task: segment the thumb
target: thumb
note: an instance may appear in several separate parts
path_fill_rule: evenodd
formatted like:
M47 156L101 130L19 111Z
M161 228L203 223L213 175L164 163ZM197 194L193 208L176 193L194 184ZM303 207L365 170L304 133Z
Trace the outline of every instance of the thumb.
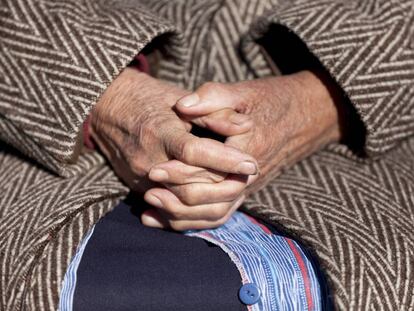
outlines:
M203 128L207 129L213 132L222 136L227 137L245 133L252 129L254 123L250 116L243 114L238 113L232 109L227 108L216 112L213 112L207 115L203 116L196 116L190 119L191 123Z
M239 105L240 99L236 91L231 84L227 84L212 82L210 82L203 85L191 94L185 96L178 100L175 106L177 112L185 116L201 116L210 114L226 108L229 108L237 111Z

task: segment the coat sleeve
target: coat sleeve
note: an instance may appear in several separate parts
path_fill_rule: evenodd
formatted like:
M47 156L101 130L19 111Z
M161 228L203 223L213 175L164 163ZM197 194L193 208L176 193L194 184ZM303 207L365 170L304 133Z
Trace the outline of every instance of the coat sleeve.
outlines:
M256 42L266 36L272 40L276 50L288 50L290 45L286 41L289 37L301 42L304 50L327 70L340 87L358 115L364 126L362 147L365 155L375 158L395 147L403 140L414 135L414 2L410 0L398 0L394 1L382 0L301 0L299 1L285 1L276 6L260 19L252 29L250 39ZM303 55L295 51L287 51L283 54ZM300 49L300 45L295 45L293 49Z
M88 0L0 0L0 138L13 146L27 156L34 159L58 174L65 175L65 166L77 161L79 151L82 124L91 109L105 89L120 72L151 40L161 35L175 33L172 25L154 16L148 9L126 6L126 1Z

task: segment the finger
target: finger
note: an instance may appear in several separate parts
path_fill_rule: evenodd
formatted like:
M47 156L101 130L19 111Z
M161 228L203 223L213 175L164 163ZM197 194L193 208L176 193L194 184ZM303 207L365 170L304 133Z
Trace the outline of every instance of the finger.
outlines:
M168 154L174 158L183 162L189 165L202 167L211 169L225 173L252 175L257 174L258 170L258 166L256 160L251 156L242 152L237 149L212 139L204 138L200 138L181 130L172 130L165 134L164 142L164 146Z
M165 219L168 223L169 227L177 231L194 230L198 230L216 228L226 223L231 217L234 212L241 206L246 197L242 196L237 199L229 209L225 216L217 220L189 220Z
M192 183L217 183L223 181L227 174L208 169L206 169L195 166L188 165L180 161L176 160L171 160L156 165L152 167L149 173L149 179L155 182L175 184L180 185Z
M240 100L238 95L232 88L230 84L225 84L210 82L203 85L191 94L185 96L178 100L174 108L180 113L190 116L200 116L205 115L227 108L237 110Z
M227 108L216 112L213 112L207 115L203 116L188 118L188 120L200 127L208 129L213 132L223 136L232 136L242 134L252 129L254 123L250 116L244 114L238 113L231 109Z
M170 227L168 222L165 217L164 217L155 209L151 209L144 211L141 216L141 222L146 226L156 228L168 228Z
M162 188L155 188L146 192L144 196L145 201L159 210L160 214L166 214L170 221L173 220L196 220L215 221L224 217L229 211L233 204L232 202L223 202L219 203L198 205L190 206L183 203L169 190Z
M230 202L237 198L244 191L247 186L247 176L243 175L229 175L225 180L219 183L192 183L184 185L172 185L170 184L166 185L167 189L174 193L180 201L187 205L193 206L194 205L208 204L224 202Z

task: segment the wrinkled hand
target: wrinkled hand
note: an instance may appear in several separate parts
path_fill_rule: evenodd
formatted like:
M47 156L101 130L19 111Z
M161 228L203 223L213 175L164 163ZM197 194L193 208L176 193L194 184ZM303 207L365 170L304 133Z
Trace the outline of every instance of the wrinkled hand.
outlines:
M216 227L227 221L234 211L238 209L245 199L243 191L257 176L256 172L250 175L232 174L222 174L222 178L212 178L204 173L202 168L190 165L177 160L171 160L154 166L149 173L149 178L154 182L169 181L159 184L163 187L153 187L145 193L144 199L156 209L145 211L141 218L144 225L162 228L171 228L176 230L197 229ZM237 135L244 133L250 130L253 124L251 118L237 113L233 110L225 109L210 114L213 126L215 125L221 129L220 134L224 136ZM222 154L222 161L226 158L227 154Z
M227 173L244 174L254 174L258 170L254 158L235 149L212 139L200 138L190 134L191 125L179 118L172 108L177 100L189 92L153 78L132 68L126 68L120 75L108 88L102 96L92 112L91 117L91 135L109 161L120 178L133 190L143 192L153 185L147 178L148 173L154 165L174 159L191 166L197 167L197 174L205 180L215 181L222 180Z
M294 75L268 78L231 84L208 83L200 87L196 92L181 99L176 108L181 117L201 126L223 135L230 121L223 118L216 118L217 112L232 110L250 117L253 125L249 131L228 137L225 144L247 152L258 160L261 176L250 176L250 180L242 186L228 189L225 181L217 183L195 183L191 178L191 169L183 163L169 162L158 164L153 169L164 169L170 178L157 178L157 182L167 185L169 190L150 189L145 196L154 195L163 203L184 201L201 205L210 202L222 202L235 197L245 197L251 193L260 189L283 170L329 143L340 139L340 129L337 108L334 101L334 96L326 83L313 73L306 71ZM217 215L213 210L209 212L224 220L229 217L228 210L219 211ZM200 228L199 223L187 221L185 229ZM161 225L171 225L154 213L150 216L157 218ZM189 208L193 213L194 219L198 219L195 210ZM186 176L180 179L171 177L176 175ZM207 209L202 217L207 217ZM231 191L232 197L226 197ZM175 206L170 204L172 211Z

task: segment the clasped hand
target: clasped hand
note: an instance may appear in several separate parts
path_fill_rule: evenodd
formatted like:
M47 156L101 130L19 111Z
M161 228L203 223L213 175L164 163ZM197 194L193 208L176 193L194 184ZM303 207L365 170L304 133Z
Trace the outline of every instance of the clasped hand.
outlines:
M338 116L330 94L316 76L308 72L285 77L275 77L231 84L207 83L191 94L177 87L151 77L132 68L127 68L108 88L92 112L91 134L119 177L133 190L145 193L144 198L153 208L142 214L142 221L145 225L176 230L199 229L216 227L227 221L250 193L261 188L284 169L328 143L339 139ZM190 133L193 124L226 137L224 142L198 137ZM308 86L312 88L312 92L305 92Z

